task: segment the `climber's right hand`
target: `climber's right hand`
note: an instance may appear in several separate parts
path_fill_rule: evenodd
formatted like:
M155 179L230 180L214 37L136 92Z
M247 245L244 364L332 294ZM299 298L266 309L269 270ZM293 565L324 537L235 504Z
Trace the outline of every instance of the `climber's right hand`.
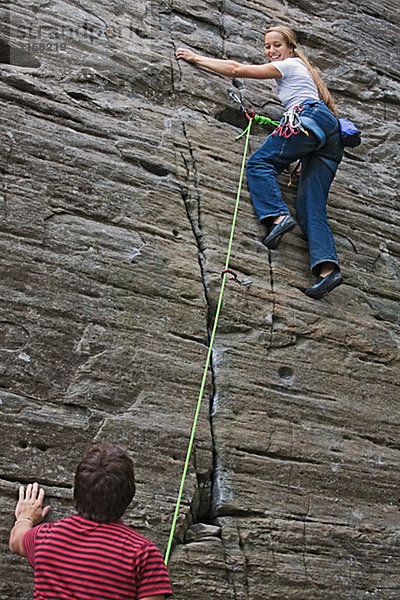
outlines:
M193 52L190 50L182 48L178 48L176 51L176 58L178 59L182 59L186 61L191 63L196 62L197 55Z

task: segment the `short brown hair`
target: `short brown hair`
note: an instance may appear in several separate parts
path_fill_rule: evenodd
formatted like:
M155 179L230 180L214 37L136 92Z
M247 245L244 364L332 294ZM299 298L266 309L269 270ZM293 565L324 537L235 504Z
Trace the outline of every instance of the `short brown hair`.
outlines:
M121 447L105 444L91 446L87 451L78 466L75 474L74 493L75 506L78 514L87 519L99 522L113 521L121 517L134 496L136 490L133 461Z

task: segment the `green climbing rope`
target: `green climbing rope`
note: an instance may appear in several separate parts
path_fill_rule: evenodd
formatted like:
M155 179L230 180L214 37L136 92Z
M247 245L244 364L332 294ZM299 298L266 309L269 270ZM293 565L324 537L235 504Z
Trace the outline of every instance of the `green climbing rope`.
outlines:
M208 351L193 422L188 447L182 476L168 542L164 560L167 565L171 550L184 488L196 431L197 424L204 392L208 370L210 365L213 346L219 318L227 276L229 268L229 264L237 218L239 203L243 181L251 127L253 119L252 116L249 120L249 124L246 130L247 134L243 156L241 169L231 230L226 259L225 268L222 278L222 283L216 310L213 327L210 339Z
M237 135L236 140L240 139L242 137L247 133L251 123L251 120L253 120L257 123L261 125L268 125L273 124L271 125L278 126L281 122L272 120L268 117L255 114L248 118L250 118L249 124L245 130L238 136Z

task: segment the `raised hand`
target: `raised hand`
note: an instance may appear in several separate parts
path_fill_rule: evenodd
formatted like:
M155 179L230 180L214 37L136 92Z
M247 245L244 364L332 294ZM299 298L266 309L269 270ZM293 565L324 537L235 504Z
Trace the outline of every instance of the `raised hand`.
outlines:
M178 48L176 52L176 58L178 59L182 59L188 62L195 62L197 57L195 53L190 50L182 48Z
M27 485L26 492L25 491L24 486L20 486L19 491L19 497L15 512L16 521L25 520L31 520L34 526L40 523L50 510L50 505L43 508L44 490L39 487L37 483Z

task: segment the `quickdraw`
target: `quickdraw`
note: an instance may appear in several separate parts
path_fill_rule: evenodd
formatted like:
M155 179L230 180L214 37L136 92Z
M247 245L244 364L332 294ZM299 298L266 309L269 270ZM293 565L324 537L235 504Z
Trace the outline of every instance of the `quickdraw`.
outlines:
M305 107L302 106L297 106L292 109L284 113L284 114L278 126L271 134L272 136L277 135L280 137L288 138L301 132L305 133L308 137L309 132L304 128L299 117L299 115Z
M228 279L237 283L242 286L245 286L250 287L250 286L252 282L251 281L246 279L242 280L240 280L235 272L230 269L224 269L221 273L221 278L223 278L225 274L229 274L230 275Z
M230 96L235 102L239 103L243 111L246 112L247 108L243 105L241 97L231 88L230 88L227 90Z
M234 139L238 140L248 133L249 128L252 121L262 125L273 125L276 127L280 125L280 122L272 120L268 117L259 115L254 112L254 110L248 108L243 104L241 96L239 91L239 96L232 88L228 88L228 92L230 96L234 101L238 103L249 121L249 124L245 130L238 136Z

